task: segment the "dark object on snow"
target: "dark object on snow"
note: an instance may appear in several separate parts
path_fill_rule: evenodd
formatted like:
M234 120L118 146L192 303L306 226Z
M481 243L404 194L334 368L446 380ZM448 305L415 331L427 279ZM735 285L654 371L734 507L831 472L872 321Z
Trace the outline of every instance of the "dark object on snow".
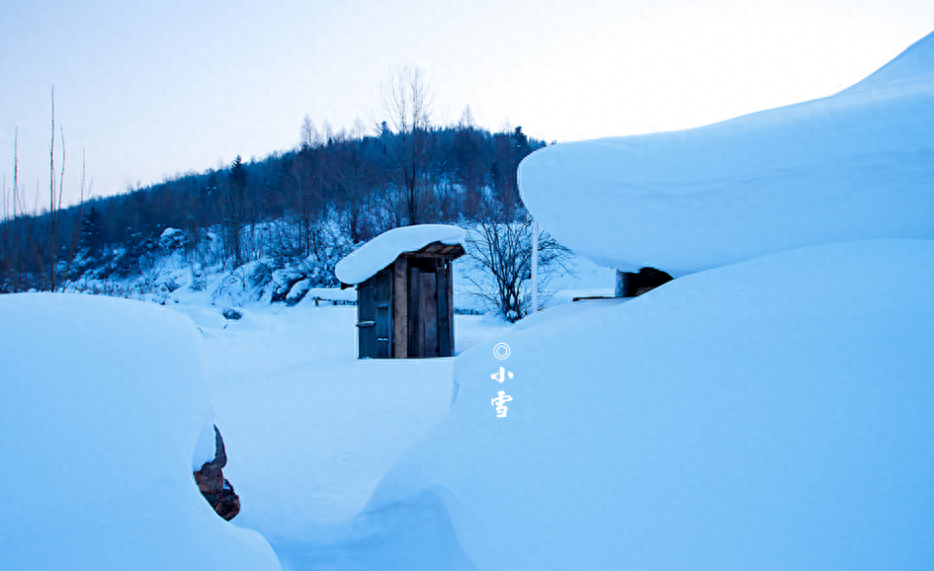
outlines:
M357 284L358 340L359 358L415 358L452 356L454 351L453 318L453 260L465 254L462 245L448 245L434 241L417 251L402 253L390 264L366 280Z
M643 294L674 279L667 273L651 267L642 267L638 273L617 271L616 290L616 297L634 297Z
M222 312L223 317L228 320L240 320L242 317L242 313L234 309L230 308L225 308Z
M227 464L227 459L223 440L218 429L214 425L215 437L215 458L210 462L204 463L200 470L194 472L194 478L202 494L219 516L228 521L234 518L240 512L240 500L229 481L224 478L222 468Z

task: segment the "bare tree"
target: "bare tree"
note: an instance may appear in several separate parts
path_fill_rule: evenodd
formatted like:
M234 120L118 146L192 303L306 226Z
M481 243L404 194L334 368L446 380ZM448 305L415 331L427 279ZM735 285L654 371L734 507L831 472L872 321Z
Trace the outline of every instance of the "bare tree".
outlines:
M61 167L58 174L58 187L56 190L54 92L53 86L51 102L50 183L49 192L48 233L46 243L40 240L37 229L38 213L31 216L24 215L26 209L22 199L22 193L17 192L18 176L17 170L16 143L14 139L14 234L16 234L17 206L23 223L23 230L33 253L40 273L45 273L45 287L50 291L57 291L69 275L75 257L86 201L90 193L90 186L86 181L84 153L82 151L82 169L79 200L77 205L71 209L63 208L65 168L65 147L63 131L60 127L61 153ZM39 211L37 202L33 212ZM66 227L65 222L70 222L70 226ZM18 194L20 203L16 205ZM59 273L60 263L63 271ZM38 187L36 198L38 203Z
M306 114L301 126L300 148L304 150L322 145L321 136L310 117Z
M532 248L532 222L529 216L513 221L496 221L488 219L478 224L474 230L468 232L466 241L468 260L480 271L479 278L468 275L468 279L477 287L479 295L507 321L515 322L529 314L531 307L531 293L530 289ZM572 251L560 244L544 231L540 231L538 245L539 256L540 290L546 286L549 275L559 267L570 273L568 265Z
M432 99L429 87L421 70L417 68L401 67L391 76L383 94L383 103L392 125L399 136L398 162L405 199L407 221L410 226L421 222L420 202L428 182L429 144Z
M17 211L18 203L18 159L17 148L18 130L14 130L13 182L11 192L7 191L5 175L3 182L3 212L0 221L0 259L0 293L9 293L18 291L19 284L18 241L17 223L18 219ZM12 218L9 217L12 210Z

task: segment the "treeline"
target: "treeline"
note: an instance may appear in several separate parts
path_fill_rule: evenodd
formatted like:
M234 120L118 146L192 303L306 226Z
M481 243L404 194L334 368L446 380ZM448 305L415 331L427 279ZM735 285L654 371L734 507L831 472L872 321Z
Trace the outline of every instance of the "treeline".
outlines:
M497 134L473 126L469 119L454 127L382 124L379 134L318 132L306 118L300 148L248 163L237 158L228 168L186 175L116 196L95 199L78 206L36 216L10 215L0 226L0 292L53 289L92 270L99 277L136 274L165 242L159 240L167 228L177 228L185 238L175 245L191 253L206 251L203 242L209 241L223 252L221 261L228 270L271 255L284 265L290 260L315 258L331 265L335 255L390 228L417 223L469 223L475 221L510 221L524 216L516 179L517 166L524 157L545 143L525 136L520 126Z

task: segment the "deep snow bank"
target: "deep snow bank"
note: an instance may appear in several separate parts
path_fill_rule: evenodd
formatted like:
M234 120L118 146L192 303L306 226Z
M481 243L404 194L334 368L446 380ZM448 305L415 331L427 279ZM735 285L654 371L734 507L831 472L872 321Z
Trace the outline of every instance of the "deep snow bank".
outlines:
M198 491L192 477L191 462L198 435L213 415L201 373L198 336L191 322L180 314L154 305L102 297L42 294L0 295L0 515L0 569L165 570L169 569L274 570L280 567L268 543L255 532L234 527L219 518Z
M624 304L568 310L500 337L512 348L508 360L497 361L488 343L458 357L454 374L460 389L449 415L383 479L370 501L364 520L377 521L389 510L412 507L420 498L442 498L462 553L481 571L528 569L721 569L927 569L934 558L934 447L934 241L893 240L826 245L785 252L684 277ZM506 418L497 418L490 399L501 389L512 397ZM423 516L411 515L414 523L445 512L426 500ZM491 378L501 364L515 375L501 384Z
M787 107L770 110L691 130L554 145L534 152L518 167L522 199L543 226L560 242L598 263L630 272L644 265L658 267L676 276L798 247L851 240L891 238L934 238L934 129L928 128L934 121L934 33L921 40L869 78L834 96Z

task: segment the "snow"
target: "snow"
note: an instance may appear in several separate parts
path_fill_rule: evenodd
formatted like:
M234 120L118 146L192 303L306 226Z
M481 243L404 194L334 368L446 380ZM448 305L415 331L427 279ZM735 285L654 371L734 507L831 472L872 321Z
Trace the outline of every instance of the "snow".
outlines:
M832 97L683 132L557 145L532 154L521 166L521 189L531 211L556 238L597 262L628 271L649 264L683 277L637 298L565 303L574 295L609 295L615 272L575 258L573 276L554 276L545 309L510 327L488 316L455 315L456 359L357 360L354 307L328 304L353 300L353 292L312 286L313 276L252 262L229 273L208 259L196 282L148 297L169 307L85 296L0 295L0 569L273 569L494 571L520 569L926 569L934 558L934 345L933 136L925 127L934 116L934 36L927 37L868 79ZM343 283L364 281L402 254L433 242L464 243L464 231L451 225L394 229L364 245L337 266ZM224 472L241 497L242 511L230 524L218 518L198 492L190 471L213 456L213 423L223 433L228 459ZM153 264L150 282L183 284L188 278L177 253ZM295 306L271 304L263 276L293 287ZM469 263L455 269L456 306L469 305ZM507 418L498 418L490 400L501 390L510 396ZM241 320L224 320L222 305L237 307ZM494 358L496 343L509 343L509 359ZM501 367L514 374L501 384L490 378Z
M211 462L215 459L216 453L216 439L215 426L213 421L207 421L204 425L196 443L192 458L192 472L197 471L201 469L205 463Z
M190 467L199 434L213 413L201 372L198 332L189 320L175 312L150 304L101 297L45 294L0 295L0 506L0 569L127 569L150 570L180 569L273 570L281 568L268 543L254 531L237 528L218 517L198 491Z
M466 232L461 228L449 225L433 224L425 224L392 229L374 238L340 261L335 268L336 277L343 283L353 285L366 280L390 264L402 253L416 251L434 242L450 245L464 244Z
M353 289L326 288L319 287L309 289L304 299L304 303L314 302L315 299L326 301L356 302L356 293Z
M934 239L934 130L925 127L934 121L934 34L927 36L870 77L835 96L749 115L691 130L553 145L530 154L520 165L519 180L522 199L544 228L563 244L598 263L628 272L650 265L676 276L804 246L864 239L903 238Z
M523 569L923 569L934 559L934 390L929 377L934 365L934 241L892 240L825 245L789 251L684 277L626 303L575 304L541 312L532 326L515 329L458 357L455 367L457 396L449 414L385 476L362 514L347 527L350 538L317 549L354 551L344 569L430 569L440 561L465 561L483 571ZM512 397L506 418L497 418L490 401L500 389ZM507 342L512 355L503 362L493 357L493 342ZM489 377L502 365L515 376L501 384ZM420 555L405 551L417 538L431 547Z
M283 542L331 535L335 526L352 518L366 503L382 476L407 449L416 443L448 412L453 393L453 358L406 360L360 360L355 357L356 307L311 304L306 300L291 308L253 306L242 321L226 323L215 318L217 309L194 306L177 307L195 320L203 330L206 374L217 413L215 420L224 437L229 462L224 471L241 497L242 511L232 523L260 531L278 552ZM507 325L484 317L455 315L456 348L461 351L503 332Z
M311 280L306 278L295 283L290 289L285 299L290 303L296 303L302 299L312 287Z

